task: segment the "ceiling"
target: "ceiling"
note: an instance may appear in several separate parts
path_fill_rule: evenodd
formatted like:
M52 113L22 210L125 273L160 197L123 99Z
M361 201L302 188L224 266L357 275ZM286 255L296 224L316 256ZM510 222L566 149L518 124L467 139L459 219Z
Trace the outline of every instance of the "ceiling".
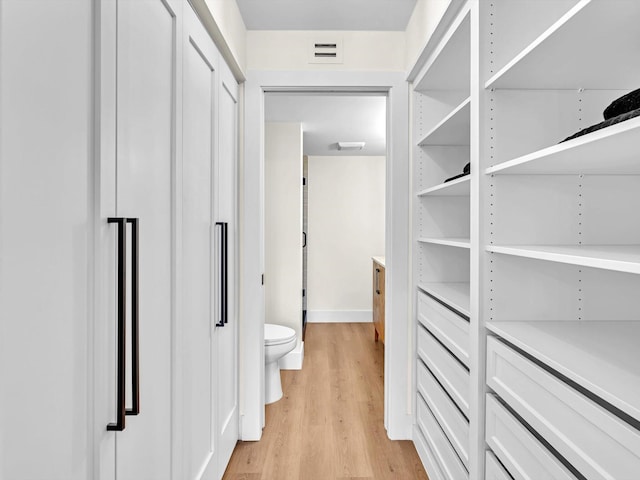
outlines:
M270 93L265 96L265 121L270 122L298 122L302 124L303 134L303 151L304 155L335 156L353 155L364 156L386 156L386 96L371 96L336 94L292 94ZM339 151L336 144L340 141L365 141L365 149L354 151Z
M247 29L252 30L358 30L381 31L404 31L415 5L416 0L236 0Z

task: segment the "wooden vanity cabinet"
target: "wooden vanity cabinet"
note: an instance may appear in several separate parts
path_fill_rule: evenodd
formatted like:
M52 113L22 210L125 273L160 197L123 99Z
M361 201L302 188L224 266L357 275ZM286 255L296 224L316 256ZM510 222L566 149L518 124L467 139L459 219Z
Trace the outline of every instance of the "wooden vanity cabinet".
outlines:
M377 258L373 258L373 318L375 341L379 339L384 343L385 323L385 267L383 262Z

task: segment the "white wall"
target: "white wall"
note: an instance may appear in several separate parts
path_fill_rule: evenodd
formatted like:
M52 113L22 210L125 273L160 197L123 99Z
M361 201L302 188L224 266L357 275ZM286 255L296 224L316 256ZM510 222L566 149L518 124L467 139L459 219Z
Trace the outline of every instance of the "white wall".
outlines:
M222 55L237 81L242 83L245 79L246 63L246 29L239 9L236 0L188 0L192 6Z
M235 0L191 0L238 79L248 70L310 70L331 71L350 70L405 71L411 69L446 10L454 0L418 0L405 32L345 31L334 32L320 31L267 31L247 30ZM312 39L334 35L341 37L344 43L344 62L340 64L308 64L308 45ZM204 10L208 11L208 15L204 15Z
M405 32L406 42L406 57L405 69L409 70L413 67L422 51L435 30L452 0L417 0L415 8L409 21Z
M209 9L238 64L243 70L246 65L246 35L247 31L239 9L235 0L205 0L206 4Z
M301 345L302 331L302 129L301 123L266 123L265 128L265 285L266 323L271 323L288 326L297 331L298 347Z
M385 255L385 156L309 156L308 165L308 292L308 321L362 321L364 315L371 322L372 298L372 256Z
M405 71L405 33L399 32L342 31L338 32L322 31L251 31L247 32L247 70L330 71L361 71L365 70L382 71ZM343 64L309 64L309 52L310 44L313 40L340 37L343 42Z

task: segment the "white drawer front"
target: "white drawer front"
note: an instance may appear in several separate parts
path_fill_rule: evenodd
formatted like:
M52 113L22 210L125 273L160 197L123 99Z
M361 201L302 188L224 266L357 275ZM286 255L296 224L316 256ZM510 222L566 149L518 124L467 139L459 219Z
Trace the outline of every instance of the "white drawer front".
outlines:
M469 397L470 379L469 372L436 340L423 328L418 326L418 354L441 384L443 385L449 394L467 417L469 416Z
M506 467L515 480L576 480L575 476L571 474L561 462L548 450L514 417L508 411L493 395L488 394L486 408L486 439L488 444Z
M439 464L420 427L414 424L414 445L419 456L428 475L429 480L448 480L440 468Z
M591 480L599 479L636 480L640 471L640 432L565 383L494 338L487 337L487 383L530 425L583 475Z
M512 480L512 478L502 466L499 462L495 456L491 451L487 451L486 456L486 475L485 480Z
M469 322L431 298L423 292L418 292L417 306L418 318L419 322L426 326L458 359L468 366L469 364Z
M469 423L445 392L422 362L418 361L418 389L426 401L431 411L444 431L466 467L468 468Z
M417 395L417 423L431 450L437 460L444 477L450 480L468 480L468 473L441 429L437 421L420 395ZM428 476L431 473L427 472Z

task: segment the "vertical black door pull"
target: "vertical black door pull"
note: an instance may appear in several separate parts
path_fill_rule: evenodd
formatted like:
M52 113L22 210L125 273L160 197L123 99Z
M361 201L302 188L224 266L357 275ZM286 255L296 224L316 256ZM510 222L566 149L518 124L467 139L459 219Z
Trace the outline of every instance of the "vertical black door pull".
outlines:
M117 233L118 238L117 277L117 328L118 332L117 347L117 415L116 423L109 423L106 430L113 431L123 431L125 428L125 363L126 359L125 355L126 333L125 329L126 307L126 219L122 217L109 217L107 223L114 223L118 226Z
M305 248L307 245L307 236L306 232L302 232L303 234L303 243L302 248Z
M125 411L126 415L138 415L140 412L140 389L139 354L139 218L128 218L126 222L131 224L132 255L131 262L131 279L132 283L131 300L132 308L131 317L132 347L132 408Z
M223 327L228 321L228 252L228 222L216 222L215 226L221 226L220 258L220 309L220 320L214 325L217 327Z
M379 277L380 269L376 267L375 272L376 272L375 277L375 286L376 294L380 294L381 293L379 285Z

